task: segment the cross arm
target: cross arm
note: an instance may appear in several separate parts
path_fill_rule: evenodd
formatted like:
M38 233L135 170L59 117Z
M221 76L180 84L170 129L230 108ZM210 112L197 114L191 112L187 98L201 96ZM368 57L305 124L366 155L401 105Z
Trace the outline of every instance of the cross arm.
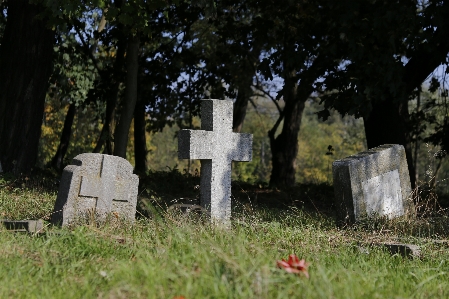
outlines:
M231 159L234 161L251 161L252 159L252 150L253 136L252 134L244 133L232 133L232 146L233 150Z
M214 134L212 131L196 130L181 130L178 134L178 158L183 159L212 159L213 155L213 144Z

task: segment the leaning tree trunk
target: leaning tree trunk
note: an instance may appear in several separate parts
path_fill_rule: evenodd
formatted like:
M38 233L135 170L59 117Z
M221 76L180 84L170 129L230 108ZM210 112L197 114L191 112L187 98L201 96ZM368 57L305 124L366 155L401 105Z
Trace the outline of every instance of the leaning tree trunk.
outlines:
M119 87L122 80L121 75L122 68L125 60L124 56L126 51L126 36L123 35L123 26L120 22L117 26L117 30L120 35L117 44L117 50L115 59L112 70L111 82L109 84L109 88L106 94L106 110L104 123L95 147L92 152L99 153L104 145L103 154L113 154L113 142L112 138L114 114L119 95ZM103 16L98 28L98 32L101 32L106 24L106 22L103 18L107 10L106 8L103 13ZM114 0L114 5L118 10L123 6L123 0ZM91 49L93 51L97 41L95 41ZM105 77L100 79L105 80Z
M61 134L60 141L57 151L50 163L53 168L59 171L62 169L64 157L67 152L71 135L73 122L75 115L76 111L76 107L74 103L71 103L67 112L64 123L63 129Z
M125 60L124 58L126 46L126 42L122 39L117 42L117 51L115 60L113 68L112 81L106 95L106 109L105 118L101 132L99 138L93 151L95 153L99 153L104 145L105 145L103 153L108 154L112 154L112 124L119 91L119 87L121 82L120 73L123 66Z
M245 59L241 60L241 66L239 71L239 75L236 77L238 89L233 111L233 132L240 132L242 128L246 115L248 104L250 100L250 97L254 94L252 89L253 83L254 74L256 73L257 66L259 62L261 47L260 43L254 42L252 50L247 53Z
M372 110L368 116L364 118L365 131L368 149L385 144L399 144L404 146L406 155L412 188L415 188L415 170L413 162L412 147L409 131L407 127L407 123L409 119L408 107L405 101L400 105L393 103L390 99L383 102L373 104Z
M116 128L114 139L114 155L119 156L126 159L126 150L128 141L130 126L132 121L137 99L137 95L138 63L138 59L140 40L138 36L130 37L128 43L128 49L126 55L127 70L126 81L125 99L121 111L119 121Z
M7 22L3 38L1 42L0 57L0 162L4 171L17 174L30 172L36 163L38 147L43 116L45 96L48 86L48 82L52 67L53 46L55 39L54 33L38 15L43 11L43 7L29 3L29 0L8 1Z
M303 99L298 98L298 86L294 79L296 71L291 71L286 77L283 96L285 102L285 106L283 110L283 127L281 132L275 139L276 126L269 132L270 144L272 155L272 169L269 186L285 187L292 186L295 182L296 165L295 165L298 152L298 136L306 100L308 95Z
M237 95L233 111L233 132L240 132L243 126L243 123L246 116L246 113L249 100L253 93L251 88L252 84L253 76L248 74L244 79L239 86Z
M326 57L317 56L309 68L301 73L300 78L296 77L295 69L285 73L285 83L283 93L283 97L285 102L285 106L275 126L268 133L272 155L272 170L270 180L270 186L286 187L291 186L295 183L296 165L296 159L298 152L298 136L301 124L305 103L314 89L313 84L317 79L323 76L327 66L337 63L334 61L328 61ZM283 127L281 132L275 139L275 134L278 126L281 120L283 120ZM292 57L293 54L285 57ZM296 84L299 80L300 84Z
M136 105L134 113L134 139L135 161L135 172L139 174L145 174L147 170L147 158L146 135L146 130L145 107L144 102L140 99Z

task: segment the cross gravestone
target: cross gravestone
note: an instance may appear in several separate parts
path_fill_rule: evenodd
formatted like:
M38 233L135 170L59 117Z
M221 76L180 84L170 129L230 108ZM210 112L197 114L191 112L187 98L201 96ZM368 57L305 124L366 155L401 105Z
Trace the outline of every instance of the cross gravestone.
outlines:
M200 200L201 206L209 212L213 222L217 222L227 226L230 224L231 208L231 173L232 161L251 161L252 157L252 134L236 133L232 132L233 110L233 102L229 100L215 100L202 100L201 107L201 130L181 130L178 135L178 155L180 159L201 159L200 188Z
M340 160L333 161L333 180L336 204L337 206L337 219L340 223L349 224L368 217L374 217L379 216L391 219L400 216L414 214L413 200L409 199L411 192L411 187L409 173L404 148L400 145L383 145Z
M137 176L133 174L133 167L128 161L120 157L93 153L87 153L76 156L72 161L73 165L69 165L64 169L61 180L57 198L52 216L52 222L56 224L68 225L83 220L93 220L101 222L111 215L133 222L135 218L139 180Z

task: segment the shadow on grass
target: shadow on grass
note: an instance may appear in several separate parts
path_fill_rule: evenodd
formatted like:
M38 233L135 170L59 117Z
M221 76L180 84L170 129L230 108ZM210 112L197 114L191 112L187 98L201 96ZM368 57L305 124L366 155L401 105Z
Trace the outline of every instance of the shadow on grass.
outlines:
M333 187L327 184L299 184L283 189L269 188L263 184L251 184L234 180L232 184L232 210L234 222L249 223L253 221L278 222L288 226L292 226L310 223L331 229L336 229ZM13 176L9 174L0 174L0 187L5 193L0 213L2 218L20 219L41 217L51 212L58 188L59 176L51 171L35 170L33 174L26 176ZM200 183L200 178L198 174L181 173L177 168L167 171L152 171L140 177L139 194L137 218L167 218L167 209L174 204L184 204L199 205ZM362 221L351 227L344 228L345 230L370 233L375 232L383 232L397 235L438 238L449 238L449 219L446 208L449 204L448 195L434 194L422 192L417 207L419 217L414 219L398 218L393 220L381 219L371 219ZM426 211L421 207L438 207L439 211ZM434 204L437 196L439 205Z

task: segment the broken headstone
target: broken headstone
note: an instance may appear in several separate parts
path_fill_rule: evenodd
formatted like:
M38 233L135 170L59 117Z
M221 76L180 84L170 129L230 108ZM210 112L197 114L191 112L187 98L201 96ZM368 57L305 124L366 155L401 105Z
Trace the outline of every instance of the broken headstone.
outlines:
M85 153L77 156L73 159L72 164L67 166L64 170L61 181L57 198L52 216L52 223L66 225L72 224L81 221L90 221L101 222L110 217L114 217L119 218L133 222L135 218L139 180L137 176L133 174L133 169L131 164L126 160L120 157L115 156L91 153Z

